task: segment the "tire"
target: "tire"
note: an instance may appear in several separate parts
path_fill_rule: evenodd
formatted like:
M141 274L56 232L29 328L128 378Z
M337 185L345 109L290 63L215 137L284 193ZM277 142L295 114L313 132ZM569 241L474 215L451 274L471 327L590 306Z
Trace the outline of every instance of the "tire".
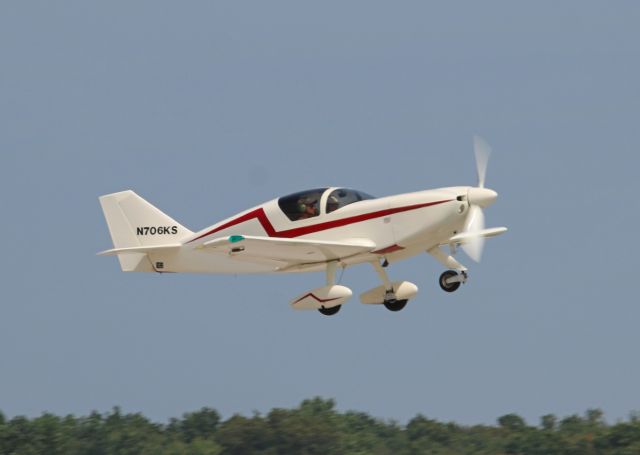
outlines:
M451 277L457 276L459 274L453 270L447 270L440 275L439 282L441 289L447 292L453 292L457 290L460 286L461 282L447 283L446 284L446 280Z
M341 305L338 305L333 307L327 308L319 308L318 311L322 314L326 316L329 316L334 315L340 311Z
M396 312L402 310L406 305L408 301L407 299L402 299L404 300L395 300L387 302L384 302L384 306L390 311Z

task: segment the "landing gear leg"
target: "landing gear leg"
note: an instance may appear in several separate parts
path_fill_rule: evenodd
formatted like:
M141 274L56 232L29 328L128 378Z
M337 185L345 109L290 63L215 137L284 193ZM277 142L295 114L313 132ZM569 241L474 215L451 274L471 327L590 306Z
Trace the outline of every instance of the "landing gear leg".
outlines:
M337 269L338 261L333 261L328 263L327 262L326 273L326 280L327 286L335 286L335 278ZM330 307L323 307L317 309L322 314L328 316L334 315L340 311L341 305Z
M383 303L388 310L396 312L402 310L406 305L408 301L407 299L397 299L394 291L393 286L389 279L387 274L385 268L388 263L385 258L384 264L382 265L378 262L371 262L378 275L383 282L386 290Z
M332 286L336 284L335 282L335 278L338 264L338 261L331 261L333 262L328 262L326 268L326 283L328 286Z

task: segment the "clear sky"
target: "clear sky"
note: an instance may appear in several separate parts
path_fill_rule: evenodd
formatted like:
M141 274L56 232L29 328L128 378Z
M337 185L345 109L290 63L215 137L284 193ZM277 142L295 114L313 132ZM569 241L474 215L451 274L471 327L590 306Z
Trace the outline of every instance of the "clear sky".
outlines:
M160 420L209 405L225 415L294 406L312 396L334 397L340 409L354 409L403 422L417 414L466 423L492 422L500 415L515 411L534 424L545 413L564 415L600 406L611 422L640 408L640 305L637 293L638 170L640 163L640 3L635 1L445 2L261 2L47 2L0 2L0 216L4 241L0 264L0 408L6 415L106 411L115 405ZM436 284L442 267L426 254L389 268L392 279L407 279L420 286L419 296L398 314L351 300L336 317L292 311L288 300L324 282L323 274L244 276L123 274L114 258L94 256L112 244L96 197L129 187L194 231L279 195L324 185L347 185L379 196L476 181L471 138L477 132L494 147L486 183L501 195L486 212L487 226L509 226L508 234L488 241L480 266L459 255L470 267L470 282L453 295L444 294ZM342 282L358 294L379 284L372 268L361 266L346 270Z

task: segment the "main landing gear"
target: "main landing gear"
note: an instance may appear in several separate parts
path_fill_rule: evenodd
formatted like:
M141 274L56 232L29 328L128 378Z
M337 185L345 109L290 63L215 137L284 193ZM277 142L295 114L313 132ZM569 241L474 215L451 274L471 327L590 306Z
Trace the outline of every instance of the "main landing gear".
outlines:
M293 299L290 304L294 309L303 310L317 309L322 315L329 316L337 314L340 310L342 305L352 296L352 291L347 287L336 284L335 276L337 268L340 264L337 260L326 263L326 285L306 292ZM388 263L385 259L383 262L373 261L371 263L382 281L381 285L361 294L360 299L363 304L370 304L383 305L388 311L397 312L405 308L408 302L417 295L418 287L414 284L407 281L390 281L385 269Z
M367 304L383 304L389 311L396 312L401 310L405 307L409 300L417 294L418 288L414 284L407 281L397 282L391 282L388 277L385 268L388 264L386 261L382 264L376 261L371 263L383 282L383 285L379 286L364 293L360 297L362 303Z
M385 262L382 265L378 262L373 263L375 269L385 286L385 290L383 304L389 311L397 312L403 309L408 301L408 299L397 299L393 286L389 279L385 269L388 264L385 258Z
M333 261L326 264L326 272L327 282L326 286L319 287L303 293L291 301L290 304L294 309L301 310L311 310L316 309L322 314L328 316L334 315L338 313L341 307L352 295L352 291L348 288L335 283L335 276L338 265L338 261Z
M408 302L408 299L399 299L401 300L390 298L392 299L385 300L383 303L386 308L390 311L396 312L401 310L405 307Z
M338 263L337 261L327 263L326 274L326 281L328 288L336 285L335 281L335 277L337 269ZM318 310L320 313L326 316L331 316L336 314L340 311L342 304L334 306L328 307L322 305Z
M337 305L337 306L326 308L327 307L322 307L317 310L322 314L326 316L329 316L337 314L341 308L342 305Z

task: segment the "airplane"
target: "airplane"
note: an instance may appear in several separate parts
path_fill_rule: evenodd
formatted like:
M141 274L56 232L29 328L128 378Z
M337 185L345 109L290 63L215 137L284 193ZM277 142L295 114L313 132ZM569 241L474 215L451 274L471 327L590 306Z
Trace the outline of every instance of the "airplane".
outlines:
M459 246L473 261L480 262L485 239L507 232L507 227L485 228L483 209L495 202L498 193L484 186L490 147L482 138L474 136L474 149L478 179L477 186L454 186L376 198L364 192L342 187L327 187L302 191L275 199L244 211L197 232L191 231L130 190L110 194L98 197L115 247L97 254L118 256L122 271L239 274L262 273L326 272L326 285L301 293L289 303L295 309L316 309L326 316L335 315L353 294L350 288L336 283L337 269L364 263L371 263L383 284L359 295L361 303L383 305L390 311L401 311L418 292L418 286L408 281L391 281L386 270L388 265L424 252L429 253L447 269L439 277L439 285L445 292L455 292L468 278L468 269L454 258Z

